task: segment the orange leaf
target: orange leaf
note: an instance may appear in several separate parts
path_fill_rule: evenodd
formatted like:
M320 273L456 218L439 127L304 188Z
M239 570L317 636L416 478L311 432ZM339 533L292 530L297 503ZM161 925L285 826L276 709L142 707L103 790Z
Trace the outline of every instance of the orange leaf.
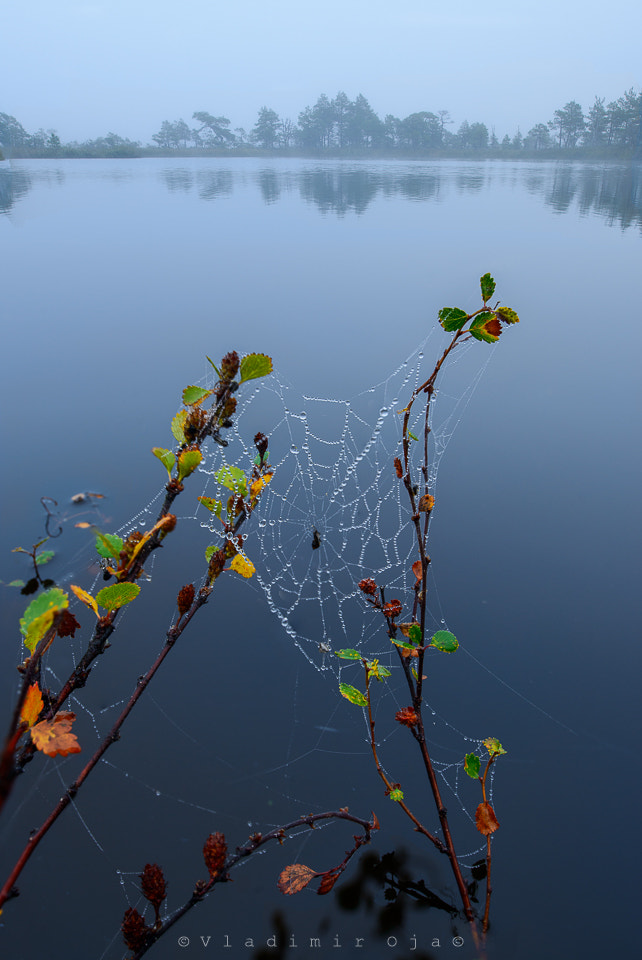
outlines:
M81 748L75 735L71 731L71 726L75 719L75 714L70 712L64 712L56 715L53 720L42 721L31 728L31 737L37 749L51 757L58 755L63 756L80 752Z
M314 877L318 875L312 868L302 864L293 864L286 867L281 873L277 884L282 893L286 895L292 895L298 893L307 886Z
M498 829L499 825L492 806L488 802L483 802L478 806L475 817L478 831L487 837Z
M80 522L73 525L77 528L83 529L87 529L91 527L92 526L90 523L86 522Z
M33 683L28 689L22 708L20 718L20 722L26 722L29 727L33 727L37 720L43 708L43 701L39 687L37 683Z
M330 871L323 874L317 893L319 895L324 895L330 892L340 875L340 871Z
M416 560L412 566L412 570L417 580L421 580L423 575L423 569L421 560Z
M429 494L424 494L420 499L418 507L419 512L425 512L430 513L433 509L435 502L435 497Z

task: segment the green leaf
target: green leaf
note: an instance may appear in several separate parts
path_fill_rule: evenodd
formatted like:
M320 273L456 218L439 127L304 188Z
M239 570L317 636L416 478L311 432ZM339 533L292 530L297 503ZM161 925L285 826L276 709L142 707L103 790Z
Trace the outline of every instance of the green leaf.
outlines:
M498 740L494 738L488 738L482 742L486 748L491 756L493 753L501 755L506 754L506 751Z
M201 450L186 450L179 453L178 464L178 477L180 481L193 473L201 462L202 458Z
M198 501L204 505L208 510L216 515L220 520L222 508L222 503L215 499L202 496L198 496Z
M243 382L270 374L273 368L272 359L268 356L264 354L250 354L242 358L240 365L240 382Z
M416 649L416 645L412 643L406 642L395 638L391 638L391 641L397 646L406 649L412 650Z
M8 583L7 586L12 587L21 587L25 586L25 581L23 580L17 579L19 580L14 580Z
M210 357L206 355L206 358L213 368L220 380L221 375L219 370Z
M404 798L404 794L402 790L398 788L394 788L396 789L391 790L389 795L391 800L398 802L402 801Z
M175 465L176 458L173 452L165 448L154 447L151 452L162 462L166 469L171 481L171 471Z
M496 310L497 314L502 321L508 324L513 324L519 322L519 318L517 314L513 309L506 307L501 307Z
M202 400L212 395L213 391L196 386L188 386L183 391L182 397L183 403L187 406L202 402Z
M343 659L352 660L362 660L361 656L356 650L352 649L341 649L343 650L335 651L335 655Z
M418 440L419 438L413 434L409 429L408 431L408 436L413 440L418 442Z
M266 464L269 463L269 450L266 451L262 458L261 455L257 454L253 461L255 465L260 466L264 463Z
M415 680L418 681L418 673L416 668L415 667L411 667L411 672Z
M354 687L348 684L340 683L339 688L342 695L352 703L359 706L367 706L367 700L363 693Z
M58 588L52 588L42 593L30 603L19 623L21 632L24 637L25 646L33 653L38 643L51 627L56 613L69 607L68 594Z
M430 645L443 652L453 652L457 650L459 645L457 639L451 632L444 630L439 630L433 636Z
M241 469L234 466L226 465L219 470L215 476L217 482L239 495L245 497L247 493L247 488L245 474Z
M138 595L140 591L140 585L133 583L119 583L104 588L97 594L95 599L99 605L109 611L120 608L134 600Z
M447 332L453 332L461 329L464 325L468 318L468 314L464 311L458 308L446 307L439 310L439 320L443 328Z
M495 290L496 284L490 273L485 273L480 279L481 290L484 303L486 303L492 296Z
M52 550L45 550L38 554L35 559L36 564L39 565L45 564L51 560L55 556L55 552Z
M123 548L123 541L118 535L114 535L98 533L96 539L96 549L99 555L107 559L112 558L118 558Z
M409 639L413 645L417 646L421 644L422 640L422 634L421 627L417 624L412 624L409 629L408 634Z
M219 545L211 545L206 548L205 555L206 560L208 564L213 554L219 549Z
M177 412L177 413L172 420L171 425L171 432L178 443L182 444L186 443L186 438L184 432L184 427L187 416L187 411L183 409Z
M480 759L475 753L468 753L465 758L464 768L469 777L473 779L479 778L480 764Z

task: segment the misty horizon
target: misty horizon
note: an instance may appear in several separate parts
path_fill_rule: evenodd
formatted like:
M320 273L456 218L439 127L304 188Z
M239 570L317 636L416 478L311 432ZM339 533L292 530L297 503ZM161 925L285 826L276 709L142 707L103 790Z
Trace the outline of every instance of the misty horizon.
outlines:
M303 108L325 90L329 96L342 89L352 98L363 92L379 116L403 116L425 110L448 110L456 130L464 121L485 123L499 138L547 121L560 106L574 99L586 108L597 95L610 102L632 87L640 91L639 38L642 28L642 11L625 0L613 0L606 21L602 4L570 0L561 8L551 0L525 7L497 0L483 6L462 0L455 13L429 0L400 0L393 9L382 0L327 1L322 8L304 7L289 0L277 0L268 7L255 0L245 0L242 9L207 0L188 0L178 9L170 2L61 0L55 7L43 0L22 4L9 0L3 16L5 73L9 81L1 108L30 130L55 129L63 141L91 139L113 131L126 138L147 143L165 119L189 119L196 110L229 117L234 127L250 130L261 107L267 106L294 122Z

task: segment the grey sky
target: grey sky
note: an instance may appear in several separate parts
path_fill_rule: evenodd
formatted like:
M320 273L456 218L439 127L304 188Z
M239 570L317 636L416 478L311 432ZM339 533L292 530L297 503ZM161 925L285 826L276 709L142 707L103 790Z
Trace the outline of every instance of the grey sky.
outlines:
M463 120L484 122L501 136L551 119L555 109L575 98L587 111L596 94L612 101L633 85L638 91L642 82L642 4L633 0L463 0L448 4L428 0L72 0L3 0L0 15L3 92L0 111L14 115L30 133L40 127L56 129L63 140L92 138L112 131L147 143L164 120L190 119L196 109L227 116L234 127L252 128L259 108L266 105L292 120L323 91L330 96L343 89L351 99L362 92L381 118L390 113L402 117L419 110L450 110L455 130Z

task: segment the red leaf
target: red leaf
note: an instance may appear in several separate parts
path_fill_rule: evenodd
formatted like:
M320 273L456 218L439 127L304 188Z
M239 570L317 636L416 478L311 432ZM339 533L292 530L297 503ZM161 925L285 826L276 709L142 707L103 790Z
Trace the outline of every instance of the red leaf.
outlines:
M498 829L499 825L492 806L488 802L484 802L478 805L475 817L478 831L487 837Z
M402 464L400 460L397 456L394 460L394 465L397 478L401 479L403 474Z
M319 875L311 868L302 864L293 864L286 867L281 873L277 884L282 893L286 895L292 895L298 893L307 886L314 877Z
M340 871L329 871L322 875L321 882L317 891L317 895L324 895L330 892L340 875Z
M396 617L400 614L402 610L402 605L398 598L387 603L383 607L383 612L386 617L391 619Z
M421 580L423 575L423 569L421 560L416 560L412 566L412 570L417 580Z

